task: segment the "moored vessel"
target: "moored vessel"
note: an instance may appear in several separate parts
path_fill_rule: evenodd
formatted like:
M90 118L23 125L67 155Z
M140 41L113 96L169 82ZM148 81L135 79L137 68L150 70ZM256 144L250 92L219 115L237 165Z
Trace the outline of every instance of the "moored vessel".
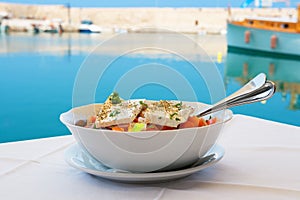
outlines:
M285 54L295 56L300 56L300 6L298 6L298 14L296 18L262 17L250 17L239 20L229 19L227 23L227 39L228 49L235 49L247 51L256 51L261 52L272 55L281 54Z

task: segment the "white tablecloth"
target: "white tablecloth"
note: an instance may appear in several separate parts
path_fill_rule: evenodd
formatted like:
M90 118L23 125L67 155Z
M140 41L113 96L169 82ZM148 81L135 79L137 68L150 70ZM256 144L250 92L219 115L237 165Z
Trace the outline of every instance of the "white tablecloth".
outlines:
M220 162L213 166L186 178L171 182L156 184L127 184L113 182L90 175L69 166L64 160L64 152L70 145L75 143L72 136L67 136L0 144L0 199L6 200L17 199L39 200L54 199L74 200L79 199L193 199L244 199L300 199L300 128L296 127L241 115L236 115L224 128L218 143L225 148L225 156Z

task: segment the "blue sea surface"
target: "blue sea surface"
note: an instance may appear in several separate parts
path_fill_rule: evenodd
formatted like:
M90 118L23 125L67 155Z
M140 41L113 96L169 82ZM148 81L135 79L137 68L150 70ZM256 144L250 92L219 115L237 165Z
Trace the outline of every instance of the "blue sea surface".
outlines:
M61 135L68 131L62 126L58 120L60 112L71 108L72 89L74 80L78 67L78 63L81 63L83 58L79 56L72 56L72 63L65 56L58 56L44 55L29 53L14 53L7 55L0 55L0 86L1 95L0 116L0 142L10 141Z
M93 35L68 34L61 36L48 34L33 35L27 34L12 34L10 35L0 35L0 92L1 96L0 111L0 142L5 142L64 135L70 134L66 127L59 120L59 114L72 108L72 99L74 84L79 70L92 49L108 37L101 35ZM121 79L125 69L130 69L138 65L157 63L173 69L182 75L194 89L197 100L206 103L211 103L210 95L205 82L197 73L191 71L190 64L179 59L140 55L138 56L124 56L116 60L106 72L108 76L100 80L95 95L95 102L103 102L108 94L114 90L117 82ZM233 108L234 113L239 113L284 123L300 126L300 101L292 97L291 91L282 89L278 91L273 98L264 103L257 103ZM242 63L246 60L257 59L256 57L250 57L246 56L234 57L236 55L228 54L226 58L219 64L215 58L211 58L216 62L216 67L224 80L227 94L234 92L244 84L244 76L242 70L242 65L233 66L232 62L237 63ZM177 99L177 94L172 89L154 82L138 87L131 95L132 99L145 97L153 99ZM274 81L280 81L286 84L290 82L294 84L300 84L300 80L291 80L287 77L274 77ZM264 68L256 69L249 77L260 72L267 72ZM283 63L287 62L291 65L298 65L299 61L279 61ZM99 55L100 62L107 55ZM181 90L183 95L186 89L182 87ZM263 62L259 60L253 60L254 63ZM206 67L207 63L204 62L200 64ZM225 61L230 61L230 66ZM248 69L251 70L251 62ZM216 37L226 37L224 36L212 36Z

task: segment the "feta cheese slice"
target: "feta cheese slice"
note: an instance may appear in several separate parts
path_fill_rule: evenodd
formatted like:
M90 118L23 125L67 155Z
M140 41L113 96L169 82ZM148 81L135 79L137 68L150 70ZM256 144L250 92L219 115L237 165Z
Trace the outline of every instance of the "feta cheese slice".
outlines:
M173 127L177 127L180 124L186 122L191 114L193 113L194 109L190 106L186 105L181 102L175 101L168 101L163 100L159 101L146 101L147 108L144 112L144 117L148 123L152 123L157 125Z
M141 111L143 107L143 103L145 102L145 99L137 99L133 100L122 100L120 103L116 104L112 104L109 100L104 103L97 116L95 124L96 128L101 128L110 126L114 125L130 123L134 120Z

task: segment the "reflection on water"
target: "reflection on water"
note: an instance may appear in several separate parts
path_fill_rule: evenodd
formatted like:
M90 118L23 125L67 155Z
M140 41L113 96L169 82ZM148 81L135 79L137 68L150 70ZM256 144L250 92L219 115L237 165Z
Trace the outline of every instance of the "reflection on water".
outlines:
M108 40L114 38L115 34L79 34L75 33L53 34L43 33L36 35L28 33L14 33L10 35L2 34L0 32L0 54L6 54L22 52L30 52L61 56L69 56L81 54L88 55L95 47ZM216 57L217 53L224 54L226 53L226 38L223 36L204 36L192 34L187 34L188 37L195 42L195 48L197 43L203 47L209 56ZM148 40L152 38L154 33L131 33L127 35L128 40L124 40L113 47L105 45L103 51L105 51L107 55L115 55L117 48L124 47L130 47L137 43L143 43L144 40ZM189 59L194 59L199 57L199 53L195 53L196 48L193 49L185 48L185 45L179 45L175 42L171 42L167 44L170 49L180 49L185 55L189 54ZM151 56L150 50L146 52L142 52L144 55ZM176 36L169 35L176 41ZM166 42L161 40L157 43ZM160 38L158 33L156 38ZM155 55L155 51L151 54Z
M266 57L262 55L249 55L238 52L228 52L226 66L226 82L232 86L233 82L238 83L239 86L243 85L256 75L262 72L266 74L268 79L276 83L277 89L275 96L267 102L262 102L265 104L264 108L267 114L262 114L261 116L271 120L293 124L299 126L300 124L300 60L296 59L270 57ZM249 108L246 114L254 115L258 110ZM232 88L230 85L226 87Z
M101 42L112 36L110 35L100 34L61 34L63 35L55 34L40 34L36 35L28 33L14 33L9 35L5 34L0 35L0 54L7 54L24 52L45 53L50 55L65 56L70 56L80 54L84 54L88 53L92 49Z
M46 137L69 134L68 130L65 128L59 120L59 114L72 108L72 95L74 82L78 71L81 67L89 53L101 43L115 35L95 34L67 34L57 35L45 34L33 35L22 33L7 35L0 35L0 91L1 95L0 114L0 142ZM206 83L199 79L199 74L189 72L191 64L181 59L175 57L155 54L155 52L149 51L145 52L139 51L137 55L133 53L116 60L112 63L110 69L105 72L114 75L100 80L99 85L95 94L97 103L103 101L107 95L100 95L105 91L108 95L114 88L117 81L121 82L125 80L122 76L122 72L135 66L140 66L151 63L155 63L170 67L182 74L194 89L198 100L210 103L210 95L207 90ZM173 99L177 96L168 88L159 86L157 83L148 84L136 89L132 95L134 97L147 96L151 98L160 97L168 99ZM224 44L217 50L224 52L225 42L225 37L219 37L209 36L205 37L194 35L189 35L193 40L202 44L211 56L214 57L215 47ZM133 45L131 41L141 42L145 39L151 37L151 34L129 34L128 36L134 39L124 40L115 45L105 49L105 55L99 55L98 62L110 56L115 54L116 50L121 47ZM207 56L199 56L199 53L195 55L195 48L183 48L175 43L170 43L170 47L179 48L185 52L189 59L194 58L207 58ZM189 91L176 81L177 87L183 95ZM200 64L209 70L210 59L206 60Z
M114 36L113 35L95 34L97 35L75 34L52 35L48 34L31 35L22 33L10 35L0 35L0 91L1 95L0 114L0 142L46 137L69 134L67 129L59 122L59 114L72 107L72 94L73 86L77 73L89 52L102 42ZM217 64L218 69L225 80L228 94L240 88L245 82L261 72L268 74L268 78L276 82L278 91L272 99L264 104L259 103L233 108L234 113L240 113L300 126L299 99L299 61L249 56L230 52L226 58L227 62ZM170 66L185 77L193 87L199 100L210 104L210 95L207 90L205 81L199 79L196 74L188 70L190 64L174 57L159 56L150 52L139 52L139 55L131 55L115 61L106 73L116 74L112 80L122 82L121 76L124 69L133 66L156 62L165 66ZM226 41L224 36L207 36L189 35L193 40L202 45L215 62L220 61L219 57L226 54ZM177 97L170 90L154 83L138 88L132 96L139 98L147 93L151 98L155 98L158 92L165 99L173 99ZM125 41L111 48L105 49L105 53L112 56L120 45L129 46L131 41ZM111 79L103 79L101 83L109 90L114 87ZM189 60L200 56L192 49L183 49L186 53L190 55ZM141 41L150 34L133 34L129 36ZM103 101L103 97L99 94L100 88L96 93L97 101ZM118 69L118 66L123 66L122 70L115 71L111 69ZM208 66L206 62L200 62L203 67ZM182 92L186 92L185 88L181 87ZM99 55L103 58L108 55ZM173 45L178 46L175 42Z

